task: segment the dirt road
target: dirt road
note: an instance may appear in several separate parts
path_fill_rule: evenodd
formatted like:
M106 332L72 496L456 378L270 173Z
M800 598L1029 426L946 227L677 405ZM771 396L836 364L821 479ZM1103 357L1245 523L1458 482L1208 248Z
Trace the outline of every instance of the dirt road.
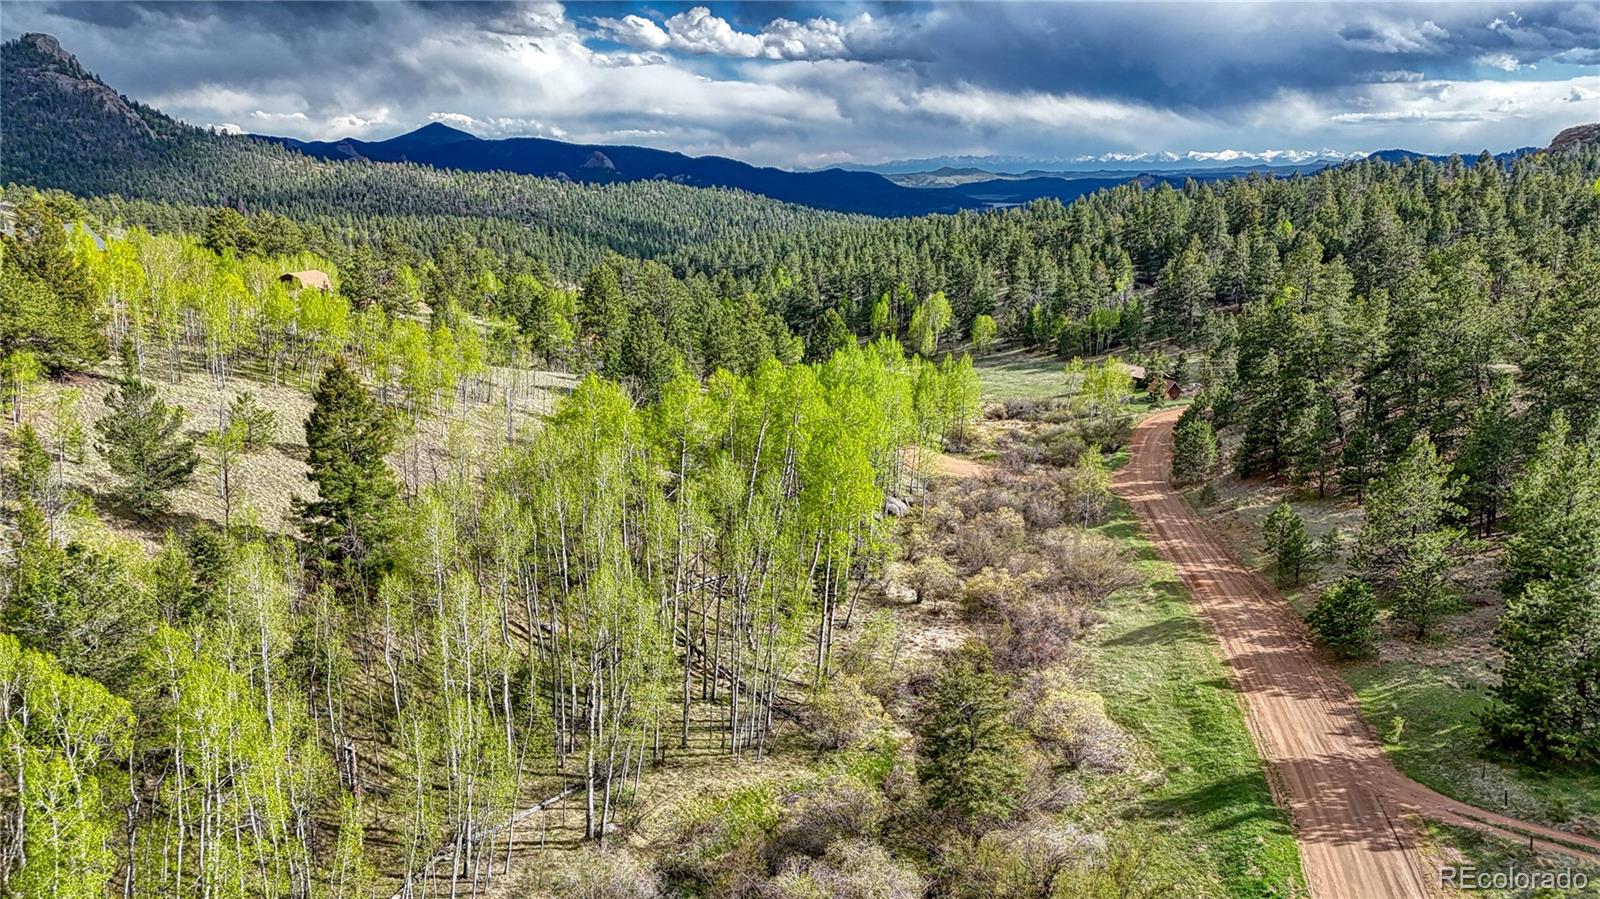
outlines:
M1415 815L1480 829L1600 862L1600 842L1486 812L1445 797L1401 775L1385 757L1358 712L1355 697L1343 680L1314 651L1298 618L1272 585L1235 560L1168 482L1173 425L1182 410L1172 409L1147 417L1136 427L1130 442L1130 461L1115 475L1114 490L1130 503L1160 557L1172 562L1219 643L1246 702L1248 720L1258 748L1271 767L1275 793L1291 814L1314 899L1381 899L1428 896L1439 891L1437 872L1427 867L1416 850L1410 816Z

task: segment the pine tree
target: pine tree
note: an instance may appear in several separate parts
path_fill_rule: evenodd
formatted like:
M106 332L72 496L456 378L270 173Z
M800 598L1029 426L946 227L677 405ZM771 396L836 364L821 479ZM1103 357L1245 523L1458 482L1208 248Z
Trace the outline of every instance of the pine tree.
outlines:
M0 260L0 357L19 351L31 352L51 372L86 369L107 356L108 348L99 317L98 302L89 274L70 248L63 220L38 195L18 207L15 236L6 238Z
M1448 520L1465 512L1455 501L1461 491L1460 480L1452 477L1448 466L1440 460L1432 442L1425 437L1418 437L1370 489L1364 503L1366 518L1358 539L1358 555L1370 566L1381 573L1392 574L1403 561L1412 542L1424 534L1446 527Z
M188 483L199 461L193 441L180 435L184 414L181 408L168 406L157 397L154 387L134 377L127 377L113 390L106 402L110 412L95 422L98 449L106 458L112 471L124 479L123 498L136 513L146 515L165 510L170 502L168 493Z
M1359 657L1370 652L1374 643L1378 610L1374 593L1368 585L1357 578L1347 577L1321 593L1316 604L1306 617L1308 627L1317 640L1343 659Z
M392 417L378 405L341 357L325 369L313 394L314 406L304 425L308 449L309 479L319 488L316 499L297 501L297 510L310 538L326 564L348 583L375 581L385 564L384 555L391 534L393 507L399 488L387 460L397 437Z
M1022 792L1022 772L1017 754L1018 735L1011 723L1004 679L994 671L989 649L971 640L946 660L936 680L920 728L921 747L918 774L932 808L951 813L967 827L979 828L1005 820L1015 808Z
M1573 436L1564 415L1558 412L1541 438L1534 453L1515 482L1510 495L1509 514L1512 534L1507 543L1505 565L1508 575L1504 590L1513 597L1526 585L1543 579L1560 578L1580 583L1600 580L1600 425L1586 437Z
M1210 422L1200 415L1197 406L1191 405L1180 418L1174 429L1171 475L1173 482L1180 485L1200 483L1205 480L1215 465L1218 451L1216 435Z
M1457 594L1452 581L1451 570L1455 562L1450 553L1461 535L1458 530L1442 529L1422 533L1408 542L1404 558L1396 574L1396 585L1393 597L1393 613L1396 619L1409 625L1416 639L1423 639L1443 616L1454 610L1457 604Z
M1301 517L1287 501L1281 501L1264 521L1262 532L1264 543L1273 555L1275 572L1280 584L1298 585L1303 582L1306 569L1314 560L1313 546Z
M1510 599L1496 629L1495 643L1504 657L1500 683L1493 690L1494 702L1484 720L1488 734L1499 744L1532 760L1587 764L1600 763L1600 587L1594 582L1558 577L1534 582Z
M1462 503L1476 519L1481 533L1488 534L1494 530L1509 492L1512 472L1517 468L1520 441L1519 424L1514 411L1515 385L1510 378L1502 378L1495 384L1473 412L1456 463L1456 469L1464 479Z

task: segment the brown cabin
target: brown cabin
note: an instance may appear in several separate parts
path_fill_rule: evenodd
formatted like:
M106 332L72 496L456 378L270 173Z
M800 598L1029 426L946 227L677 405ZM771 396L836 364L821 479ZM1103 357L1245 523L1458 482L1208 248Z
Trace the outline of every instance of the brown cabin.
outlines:
M329 292L332 288L331 280L326 273L316 270L301 271L284 273L279 280L295 288L310 288Z
M1151 376L1146 367L1124 363L1118 363L1121 370L1132 378L1136 387L1140 390L1149 390ZM1175 379L1162 375L1161 380L1161 390L1164 397L1168 400L1178 400L1182 394L1181 386Z

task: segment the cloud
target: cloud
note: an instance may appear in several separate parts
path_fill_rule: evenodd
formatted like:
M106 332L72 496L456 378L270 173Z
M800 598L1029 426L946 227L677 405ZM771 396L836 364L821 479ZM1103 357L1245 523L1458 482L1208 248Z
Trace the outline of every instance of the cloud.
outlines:
M1424 80L1424 74L1419 71L1400 69L1390 70L1374 71L1367 74L1364 80L1377 83L1391 83L1418 82Z
M1523 68L1531 68L1531 65L1523 65L1513 54L1501 52L1481 55L1474 60L1479 64L1499 69L1503 71L1514 72Z
M1382 54L1436 54L1442 49L1443 41L1450 37L1450 32L1430 19L1419 22L1414 20L1401 21L1382 17L1372 17L1362 22L1345 25L1337 32L1346 44L1359 49Z
M665 19L662 24L633 13L620 18L600 17L593 21L605 38L643 50L674 50L693 55L794 60L840 59L873 56L894 32L865 12L845 22L820 16L803 23L781 17L772 20L758 32L743 32L705 6L696 6Z
M185 119L303 138L381 137L442 120L486 137L534 135L598 143L633 143L789 166L930 156L995 154L1041 159L1158 153L1165 147L1200 153L1289 153L1280 148L1405 146L1422 151L1515 147L1594 115L1595 79L1571 67L1600 63L1600 8L1591 3L1542 3L1517 10L1486 4L1036 4L745 5L719 1L661 7L630 5L427 3L8 3L3 31L48 30L118 90Z

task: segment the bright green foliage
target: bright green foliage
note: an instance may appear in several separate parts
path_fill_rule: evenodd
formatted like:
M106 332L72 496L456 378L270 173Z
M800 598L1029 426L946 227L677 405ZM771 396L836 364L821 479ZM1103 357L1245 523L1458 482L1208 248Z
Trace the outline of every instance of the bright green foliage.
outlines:
M935 356L941 335L948 329L952 318L951 304L943 292L934 292L914 309L908 331L909 344L914 351L925 358Z
M1113 355L1098 365L1087 364L1080 358L1074 358L1066 367L1066 392L1069 406L1075 413L1091 417L1104 418L1120 414L1133 395L1133 379L1123 363Z
M949 813L968 828L982 829L1005 820L1014 810L1022 792L1022 771L1017 751L1019 736L1011 722L1004 678L995 671L987 647L970 641L945 660L928 698L919 731L921 741L918 773L931 808Z
M1315 556L1313 544L1305 528L1303 520L1287 501L1281 501L1263 522L1262 539L1274 559L1274 567L1279 583L1293 585L1303 583L1307 568L1313 564Z
M1320 643L1342 658L1355 658L1371 653L1376 637L1376 625L1378 609L1374 592L1364 581L1348 576L1322 592L1315 605L1306 616L1308 628Z
M979 356L984 356L991 352L998 333L998 327L994 318L987 314L979 314L973 318L970 333L970 337L973 353Z
M112 471L123 478L122 497L141 516L164 510L169 503L168 492L189 482L199 461L193 441L180 435L184 414L182 408L170 407L158 398L154 386L131 376L123 380L107 398L108 413L96 421L97 448L106 459Z
M308 477L317 487L317 498L298 502L299 515L324 561L349 582L375 576L386 562L384 556L392 531L393 506L399 487L386 461L396 438L390 414L379 406L342 359L336 359L323 373L313 394L314 406L305 423Z
M272 409L262 406L251 392L245 391L238 395L229 406L227 416L230 425L240 428L240 439L243 451L254 452L266 448L275 437L276 414Z
M102 331L97 298L89 273L71 245L62 220L37 195L17 208L15 234L4 238L0 255L0 357L20 351L32 352L51 372L84 369L106 357L107 343Z
M1198 407L1191 405L1181 416L1174 429L1171 474L1173 482L1181 485L1200 483L1206 480L1216 463L1218 449L1216 435L1210 422L1198 412Z
M118 762L130 752L134 719L128 702L114 695L95 679L67 674L51 656L25 648L13 635L0 633L0 755L6 778L8 831L19 840L20 856L8 856L5 888L8 896L50 896L65 899L101 899L119 862L110 842L118 815L113 794Z

